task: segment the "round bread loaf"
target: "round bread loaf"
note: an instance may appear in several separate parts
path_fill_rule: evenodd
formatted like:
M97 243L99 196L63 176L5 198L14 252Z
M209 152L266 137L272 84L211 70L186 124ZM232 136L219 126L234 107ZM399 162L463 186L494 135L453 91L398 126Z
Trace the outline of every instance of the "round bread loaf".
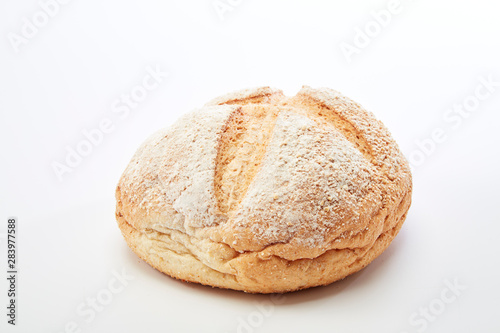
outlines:
M181 280L254 293L280 293L329 284L363 268L384 251L401 228L411 202L412 183L409 165L384 125L357 103L331 89L303 87L295 97L286 97L280 90L263 87L231 93L211 101L202 108L185 115L172 126L153 135L138 150L122 176L116 190L118 224L126 241L135 253L159 271Z

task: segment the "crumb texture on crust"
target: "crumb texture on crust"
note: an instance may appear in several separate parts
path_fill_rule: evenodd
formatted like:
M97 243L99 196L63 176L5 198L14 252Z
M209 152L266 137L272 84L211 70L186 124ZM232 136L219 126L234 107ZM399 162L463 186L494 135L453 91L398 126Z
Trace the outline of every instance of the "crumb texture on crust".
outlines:
M303 87L295 97L286 97L280 90L263 87L232 93L215 99L202 108L186 115L172 126L153 135L138 150L122 176L116 190L118 223L128 244L138 255L160 271L180 279L225 288L261 293L290 291L333 282L364 267L385 249L400 229L411 203L411 176L408 164L384 125L358 104L332 89Z
M234 218L226 226L233 232L228 232L228 239L234 247L240 250L259 251L270 244L280 244L279 249L275 246L276 253L272 253L267 249L267 255L276 254L291 260L316 257L327 250L330 242L355 226L357 228L366 221L359 221L360 216L358 211L363 202L370 201L370 208L376 208L378 190L374 187L372 167L352 144L333 128L321 128L312 120L303 115L291 112L282 112L277 119L273 137L267 148L266 156L262 162L260 171L252 183Z

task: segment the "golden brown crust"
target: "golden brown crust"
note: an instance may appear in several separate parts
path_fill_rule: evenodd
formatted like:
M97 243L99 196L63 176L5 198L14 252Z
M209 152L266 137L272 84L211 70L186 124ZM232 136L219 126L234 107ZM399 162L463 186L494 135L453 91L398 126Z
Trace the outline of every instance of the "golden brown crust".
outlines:
M256 293L286 292L330 283L362 269L388 246L401 227L411 202L411 176L408 165L386 128L361 106L333 90L304 87L295 97L287 98L278 90L265 87L230 94L216 99L200 110L184 117L174 126L153 136L139 149L121 178L116 191L118 224L128 244L138 255L157 269L176 278L208 285Z

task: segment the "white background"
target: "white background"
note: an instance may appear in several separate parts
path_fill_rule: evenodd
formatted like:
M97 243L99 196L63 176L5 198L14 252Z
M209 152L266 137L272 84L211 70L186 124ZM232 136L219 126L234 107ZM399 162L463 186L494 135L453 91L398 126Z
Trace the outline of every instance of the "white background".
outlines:
M0 0L0 209L1 257L0 332L65 332L65 326L77 325L78 332L500 332L500 279L498 239L500 233L498 128L500 120L500 22L495 1L401 1L399 12L377 33L373 14L388 7L388 1L305 1L223 0L218 3L232 3L231 9L219 16L212 0L194 1L127 0L93 1L74 0L59 7L59 11L16 49L11 41L35 15L44 23L38 1ZM362 104L386 124L407 157L414 162L414 199L406 223L388 250L361 272L329 286L285 295L279 304L271 303L271 297L215 289L175 281L149 267L127 248L114 219L114 187L135 150L145 138L158 129L172 124L180 115L221 94L238 89L270 84L293 96L303 85L334 88ZM18 325L7 325L6 239L7 217L18 217ZM81 162L59 180L52 164L65 162L68 147L73 149L85 139L81 131L94 129L107 117L114 126ZM140 86L149 66L170 73L127 117L113 112L113 102ZM353 45L358 31L369 26L373 37L348 60L340 49L343 42ZM112 274L123 271L135 278L113 295L107 284L115 282ZM488 78L496 83L488 97L480 100L473 96L477 87ZM91 309L86 302L99 295L106 304L92 315L78 313L77 309ZM458 118L452 108L465 102L471 110ZM457 283L466 289L451 294L446 283ZM440 142L428 143L435 131L441 132ZM430 308L427 320L420 312Z

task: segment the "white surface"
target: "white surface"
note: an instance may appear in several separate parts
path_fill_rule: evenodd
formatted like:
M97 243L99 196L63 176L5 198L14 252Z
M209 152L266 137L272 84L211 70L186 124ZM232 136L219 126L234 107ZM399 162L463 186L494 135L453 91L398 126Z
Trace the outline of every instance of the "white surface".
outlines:
M443 118L448 109L472 96L482 77L500 81L500 21L493 1L401 1L401 12L348 63L340 50L340 42L352 43L356 27L362 28L373 19L369 11L387 8L387 1L231 1L236 5L221 21L210 1L76 1L67 4L16 53L7 36L11 32L20 33L24 17L31 17L41 10L37 1L2 1L0 5L0 143L2 154L0 165L0 233L5 233L7 216L19 217L19 269L18 326L6 324L5 239L0 239L1 332L64 332L66 323L74 321L81 332L481 332L500 332L500 275L497 238L500 232L498 126L500 119L500 86L457 126ZM114 186L136 148L150 133L175 121L180 115L227 91L268 84L293 95L303 84L335 88L365 106L387 125L407 156L418 154L416 140L428 139L437 127L447 136L414 172L413 204L403 229L388 250L363 271L330 286L285 295L285 299L269 308L270 297L218 290L175 281L151 269L128 249L114 221ZM83 140L82 130L95 128L107 117L115 126L78 166L60 182L50 166L55 161L64 162L67 146L74 147ZM115 99L142 83L149 65L170 73L126 118L112 112ZM114 272L124 269L135 278L91 319L89 312L76 313L81 303L97 295L105 296ZM467 288L452 300L446 283L456 280ZM440 313L427 320L411 316L429 305ZM267 301L263 313L256 304Z

